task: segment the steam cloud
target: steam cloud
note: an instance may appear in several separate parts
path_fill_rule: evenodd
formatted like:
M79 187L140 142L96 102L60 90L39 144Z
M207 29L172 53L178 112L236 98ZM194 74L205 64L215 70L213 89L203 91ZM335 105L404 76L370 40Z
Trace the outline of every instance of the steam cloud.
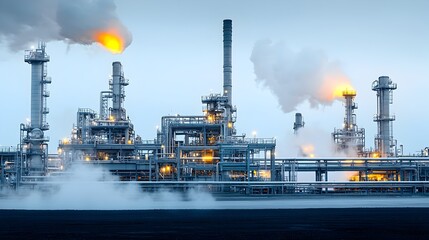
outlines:
M120 180L109 172L99 167L79 165L74 165L67 177L63 178L53 179L56 181L45 187L41 186L41 191L33 190L22 188L17 192L9 191L0 192L0 209L30 209L37 210L41 209L52 210L66 209L77 210L134 210L157 209L204 209L213 207L215 204L215 199L208 193L192 189L184 193L171 192L167 190L149 193L151 192L142 192L136 184L132 185L126 182L116 183Z
M272 91L277 97L282 110L286 113L294 111L298 105L308 100L311 107L316 108L322 105L330 105L335 100L334 91L337 85L350 85L349 81L336 62L329 61L322 51L318 51L309 49L304 49L296 53L290 49L282 42L274 43L269 40L263 40L256 43L250 58L254 65L254 71L256 75L256 81L261 83Z
M46 41L61 40L70 43L77 43L87 45L94 43L96 40L94 33L98 31L113 32L123 38L125 48L131 44L132 40L132 35L116 16L116 6L113 0L42 0L35 1L21 0L2 0L0 3L0 42L5 42L11 50L16 51L28 48L29 44L39 41Z

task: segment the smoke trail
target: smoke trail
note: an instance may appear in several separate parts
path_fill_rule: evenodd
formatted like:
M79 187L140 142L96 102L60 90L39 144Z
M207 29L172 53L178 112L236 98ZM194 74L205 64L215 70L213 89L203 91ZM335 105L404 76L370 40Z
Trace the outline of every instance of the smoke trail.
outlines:
M108 33L117 36L121 40L121 51L131 44L132 40L132 35L116 16L116 6L113 0L40 0L36 1L18 0L2 0L0 3L0 42L5 42L11 50L15 51L27 48L29 44L39 41L46 41L61 40L70 43L75 43L88 45L95 42L99 42L105 45L96 34L103 33Z
M296 110L297 105L308 100L312 108L316 108L322 105L330 105L337 96L335 89L340 86L343 88L350 85L349 81L336 62L329 61L323 52L309 49L304 49L298 52L291 51L283 42L273 43L269 40L264 40L256 43L250 59L254 65L254 71L257 77L256 81L260 82L271 90L277 97L282 110L286 113Z

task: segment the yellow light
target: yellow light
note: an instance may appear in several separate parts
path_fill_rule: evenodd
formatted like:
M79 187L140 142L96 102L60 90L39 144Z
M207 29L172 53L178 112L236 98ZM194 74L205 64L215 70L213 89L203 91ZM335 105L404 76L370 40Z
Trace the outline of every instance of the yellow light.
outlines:
M95 34L95 40L111 52L115 54L117 54L121 53L124 49L124 41L120 35L113 32L99 32Z
M110 115L109 118L110 121L115 121L114 116L112 115Z
M209 114L207 117L207 121L210 123L213 123L215 119L214 120L214 116Z
M366 176L366 177L368 180L369 181L386 181L388 180L385 174L377 173L371 173ZM359 176L357 172L356 174L350 177L349 180L352 181L359 181ZM360 178L365 179L365 177L363 176Z
M209 155L204 155L202 158L203 162L206 163L212 163L213 161L213 156Z
M228 128L232 128L233 127L233 123L232 122L228 122Z
M260 178L266 179L270 179L271 177L271 171L269 170L259 170L259 174Z
M349 84L344 83L337 86L335 86L333 93L333 98L340 98L346 96L356 96L356 92L353 87Z
M62 152L63 152L61 148L58 148L58 154L62 154Z
M68 138L63 138L62 143L65 144L69 144L70 143Z
M166 171L169 172L170 172L171 168L170 166L166 166Z
M108 160L109 159L107 154L104 158L104 160Z
M128 144L132 144L132 140L128 140Z
M85 159L85 161L90 161L90 157L88 156L86 156Z

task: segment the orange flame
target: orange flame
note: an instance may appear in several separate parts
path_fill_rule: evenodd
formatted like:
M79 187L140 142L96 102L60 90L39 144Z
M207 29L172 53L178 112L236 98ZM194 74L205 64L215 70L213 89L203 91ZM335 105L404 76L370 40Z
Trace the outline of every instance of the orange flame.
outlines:
M113 53L116 54L122 53L124 49L124 41L122 37L118 34L111 32L99 32L95 34L95 38L97 42L98 42L102 45L107 49Z
M348 94L356 95L355 91L349 80L346 76L342 75L328 75L330 76L326 76L320 89L320 94L325 101L330 102L336 99L342 99L345 91L347 95Z

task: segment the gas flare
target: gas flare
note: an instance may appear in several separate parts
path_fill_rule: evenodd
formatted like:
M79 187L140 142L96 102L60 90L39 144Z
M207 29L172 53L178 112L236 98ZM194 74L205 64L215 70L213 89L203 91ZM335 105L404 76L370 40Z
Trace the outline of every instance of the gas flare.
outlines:
M350 81L345 75L336 75L338 74L334 75L326 76L323 81L322 86L320 90L320 95L322 95L326 102L331 102L335 100L339 100L343 98L345 92L350 93L356 92Z
M63 41L69 44L77 44L90 45L96 42L100 43L113 53L120 53L126 49L132 42L132 34L120 20L116 12L116 5L114 0L52 0L38 1L15 0L11 1L0 1L0 43L6 43L14 51L25 49L30 45L36 41L42 41L46 42L55 41Z
M285 43L281 42L276 43L269 40L264 40L256 43L252 52L251 59L254 65L254 70L256 77L256 81L269 88L277 97L282 110L287 113L297 110L297 107L304 102L308 101L312 108L331 105L336 100L341 99L343 90L348 89L352 89L350 82L347 76L341 68L341 64L337 61L329 60L327 56L321 50L303 49L297 52L287 47ZM341 89L336 90L337 86Z
M95 40L103 46L108 50L113 53L116 54L122 53L124 49L124 41L122 37L120 35L113 32L100 32L95 34Z
M356 92L352 86L348 84L342 84L337 86L336 86L334 90L333 91L333 98L336 99L341 98L345 95L343 94L355 94Z

